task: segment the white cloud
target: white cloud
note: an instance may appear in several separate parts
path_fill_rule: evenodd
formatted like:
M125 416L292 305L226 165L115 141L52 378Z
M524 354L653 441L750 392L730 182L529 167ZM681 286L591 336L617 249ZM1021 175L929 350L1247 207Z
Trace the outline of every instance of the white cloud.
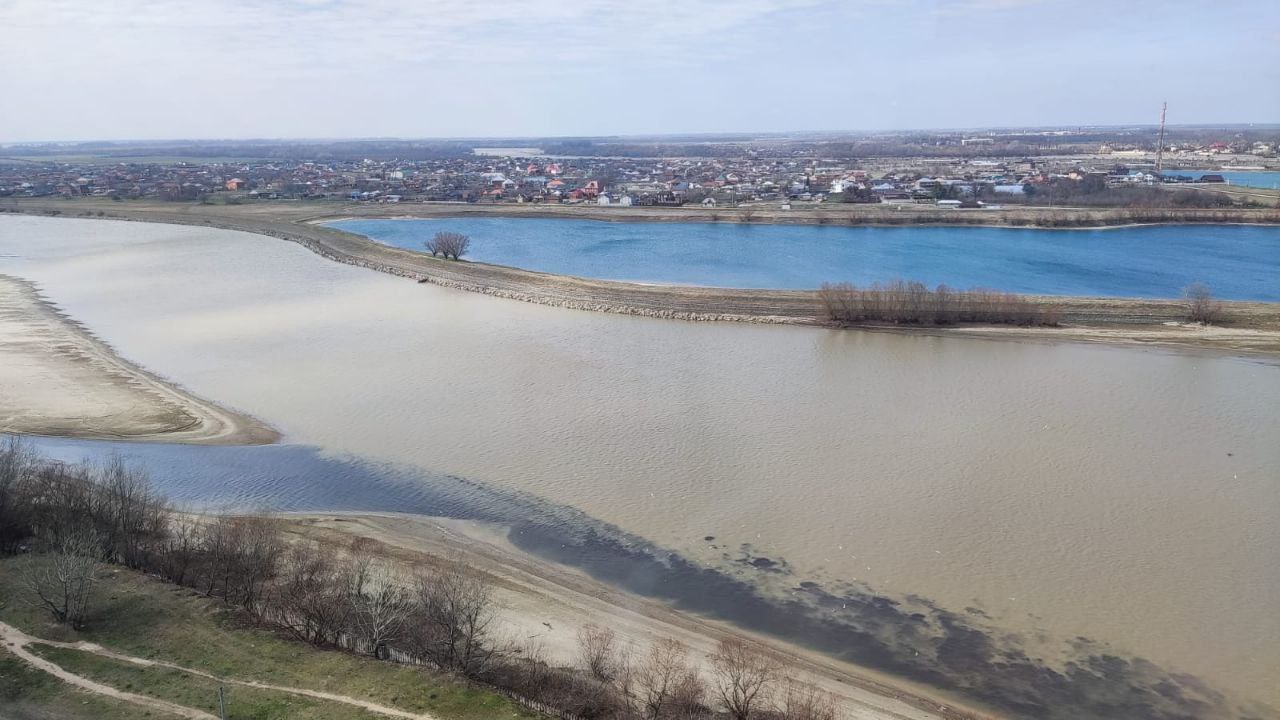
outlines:
M56 138L561 134L995 124L1018 121L1034 111L1025 98L1042 97L1041 108L1076 107L1089 96L1088 120L1128 107L1121 88L1147 83L1141 63L1116 64L1078 45L1134 47L1145 39L1161 47L1212 52L1215 32L1240 39L1217 47L1248 67L1280 67L1273 42L1229 28L1264 7L1262 0L1248 0L1222 10L1152 14L1136 6L1108 9L1109 22L1081 25L1075 34L1051 31L1081 13L1079 0L611 0L541 3L496 0L480 3L439 0L0 0L0 140ZM1194 82L1194 68L1178 75L1189 98L1239 91L1256 98L1244 74L1218 72L1212 86ZM980 94L935 81L960 68L985 85ZM1249 117L1265 117L1278 99L1253 99ZM1046 84L1038 61L1053 56L1054 82ZM1097 73L1115 80L1104 88L1091 81ZM1037 122L1071 122L1074 118L1036 117ZM1013 99L1003 107L995 100L1003 92ZM1104 0L1083 3L1096 10Z

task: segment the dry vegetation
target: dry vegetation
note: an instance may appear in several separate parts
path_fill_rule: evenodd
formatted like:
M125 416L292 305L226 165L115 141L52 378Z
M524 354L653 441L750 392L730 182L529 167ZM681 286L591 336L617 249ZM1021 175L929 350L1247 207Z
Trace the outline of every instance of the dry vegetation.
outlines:
M1029 326L1058 325L1060 312L1056 306L1036 302L1019 295L984 289L955 291L942 284L931 290L922 283L898 280L885 284L875 284L867 288L858 288L849 283L824 283L818 293L823 320L848 325L863 323L883 323L925 325L947 325L965 323L1009 324Z
M99 564L112 563L136 569L218 600L254 622L316 647L337 648L389 661L430 666L491 687L541 711L564 718L634 719L715 718L789 720L829 720L835 717L835 700L826 691L792 680L777 658L742 640L726 638L704 664L677 640L661 638L646 647L622 646L611 630L590 626L581 631L576 667L559 667L545 663L537 646L522 646L494 631L501 611L488 580L457 560L438 559L407 573L380 557L368 539L356 539L342 549L303 539L287 539L277 521L267 516L203 517L177 512L153 490L145 474L115 459L101 467L75 466L41 459L12 436L0 444L0 551L6 554L32 552L46 557L20 583L27 601L58 623L75 626L92 617L88 605Z
M436 233L430 240L423 242L426 249L434 256L442 256L446 259L457 260L469 250L470 241L469 237L461 233L442 231Z
M1187 319L1192 322L1208 325L1216 323L1221 319L1223 312L1222 304L1214 299L1210 290L1205 284L1197 282L1184 289L1183 295L1187 308Z

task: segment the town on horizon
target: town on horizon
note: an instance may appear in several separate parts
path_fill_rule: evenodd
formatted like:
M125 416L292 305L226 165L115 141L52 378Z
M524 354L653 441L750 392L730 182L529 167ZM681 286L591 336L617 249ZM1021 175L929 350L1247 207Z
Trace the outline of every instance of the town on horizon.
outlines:
M1267 195L1230 197L1197 189L1231 182L1231 173L1264 171L1261 185L1251 180L1241 184L1269 188L1277 183L1264 172L1280 170L1280 125L1262 127L1142 126L832 134L690 135L585 138L484 138L460 140L181 141L58 143L10 147L0 154L0 197L106 197L117 200L148 198L170 201L231 202L274 200L337 200L386 203L425 202L594 204L604 206L747 206L762 203L936 204L942 207L992 207L1005 204L1070 204L1106 207L1218 207L1235 202L1274 204Z

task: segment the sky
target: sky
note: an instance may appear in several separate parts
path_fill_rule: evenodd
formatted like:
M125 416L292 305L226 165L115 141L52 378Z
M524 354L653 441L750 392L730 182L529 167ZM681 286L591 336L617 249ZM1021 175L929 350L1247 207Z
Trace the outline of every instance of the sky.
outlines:
M551 0L547 1L357 0L0 0L0 142L200 138L278 138L586 136L677 133L893 130L897 129L1155 123L1167 99L1170 124L1280 122L1280 31L1274 0Z

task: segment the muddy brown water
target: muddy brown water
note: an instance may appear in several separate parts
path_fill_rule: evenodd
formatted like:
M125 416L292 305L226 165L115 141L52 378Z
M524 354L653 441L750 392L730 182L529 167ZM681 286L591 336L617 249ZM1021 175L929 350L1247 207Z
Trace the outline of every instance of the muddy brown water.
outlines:
M777 599L814 598L817 605L861 595L962 619L1035 663L1064 672L1086 647L1093 657L1145 658L1167 672L1185 673L1233 696L1280 705L1274 683L1280 664L1280 366L1258 360L1113 347L1009 342L801 328L691 323L563 310L441 289L324 261L294 244L228 231L135 223L0 217L0 271L35 281L48 298L131 359L201 395L260 417L285 432L286 442L449 474L573 507ZM941 667L969 663L935 648Z

